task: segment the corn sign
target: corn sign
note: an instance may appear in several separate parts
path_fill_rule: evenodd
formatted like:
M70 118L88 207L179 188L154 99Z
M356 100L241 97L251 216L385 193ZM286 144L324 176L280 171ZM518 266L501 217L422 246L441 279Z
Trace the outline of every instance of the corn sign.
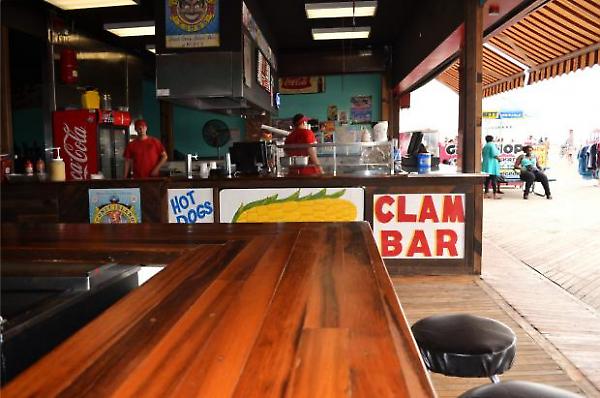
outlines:
M374 235L381 254L383 258L409 258L413 259L426 258L464 258L465 220L464 194L387 194L385 195L374 195L373 226Z
M362 188L296 188L294 189L225 189L220 192L220 219L222 223L285 222L317 222L358 221L363 220L364 192Z

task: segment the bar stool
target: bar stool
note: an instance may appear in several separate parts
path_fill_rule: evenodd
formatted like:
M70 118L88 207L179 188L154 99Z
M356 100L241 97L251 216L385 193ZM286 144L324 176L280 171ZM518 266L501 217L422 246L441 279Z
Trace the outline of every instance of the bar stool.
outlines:
M554 387L542 384L524 381L508 381L495 384L488 384L471 389L459 396L459 398L508 398L512 397L527 398L582 398L582 396L577 394Z
M449 314L445 315L436 315L421 319L412 326L412 331L425 364L430 371L448 376L465 377L488 377L495 383L499 382L498 376L511 368L516 352L516 336L510 328L502 323L492 319L466 314Z

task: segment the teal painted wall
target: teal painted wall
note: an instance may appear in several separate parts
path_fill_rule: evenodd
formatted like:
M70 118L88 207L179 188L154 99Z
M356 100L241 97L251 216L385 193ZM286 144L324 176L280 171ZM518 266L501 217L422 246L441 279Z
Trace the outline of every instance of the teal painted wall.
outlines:
M350 97L360 95L372 95L372 109L373 121L377 121L381 120L381 74L349 74L347 75L336 75L326 76L325 87L325 92L316 94L281 95L281 105L278 118L289 118L298 113L302 113L312 118L318 119L321 121L327 120L327 107L330 105L337 105L338 111L346 111L349 119L350 117Z
M207 145L202 137L202 129L205 123L212 119L219 119L226 123L230 130L235 130L239 131L238 139L243 140L245 135L245 120L239 117L231 116L225 116L220 114L204 111L195 110L178 106L174 106L173 115L174 146L177 151L184 153L192 153L197 154L202 157L216 157L217 153L217 149ZM155 82L144 81L144 98L143 102L144 110L144 117L147 121L149 126L149 133L154 136L160 137L160 118L159 103L155 96ZM220 148L220 154L222 155L227 152L227 148L234 142L230 141L225 147Z
M14 144L19 146L22 150L23 143L26 143L30 148L35 140L40 147L44 148L44 127L42 109L40 108L25 108L12 111L13 133L13 138Z

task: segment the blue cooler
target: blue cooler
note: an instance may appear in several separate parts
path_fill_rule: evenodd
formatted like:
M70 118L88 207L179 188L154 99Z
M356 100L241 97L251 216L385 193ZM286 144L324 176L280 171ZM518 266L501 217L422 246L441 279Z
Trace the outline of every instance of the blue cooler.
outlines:
M431 161L432 157L431 153L418 153L417 155L418 171L419 174L425 174L430 172L431 170Z

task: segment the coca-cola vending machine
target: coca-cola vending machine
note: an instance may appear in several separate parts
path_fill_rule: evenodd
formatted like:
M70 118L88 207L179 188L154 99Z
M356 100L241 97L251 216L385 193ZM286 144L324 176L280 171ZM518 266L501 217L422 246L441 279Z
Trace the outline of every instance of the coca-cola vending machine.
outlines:
M84 109L82 110L73 110L57 111L53 113L53 133L54 145L61 148L61 154L66 165L66 180L81 180L90 179L92 174L97 174L100 170L105 178L115 178L122 177L124 165L123 153L129 139L129 126L132 121L128 112Z

